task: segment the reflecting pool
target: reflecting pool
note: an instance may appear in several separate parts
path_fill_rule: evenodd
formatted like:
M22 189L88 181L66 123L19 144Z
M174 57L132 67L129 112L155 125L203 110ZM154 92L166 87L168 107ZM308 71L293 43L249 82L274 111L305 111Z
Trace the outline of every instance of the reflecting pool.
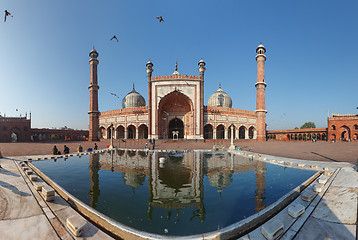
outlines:
M316 172L280 166L250 159L224 152L209 153L197 152L148 153L143 151L129 151L117 150L111 152L64 159L37 161L31 163L69 192L85 203L115 220L128 226L144 231L158 234L183 236L213 231L228 226L245 218L265 208L302 183Z

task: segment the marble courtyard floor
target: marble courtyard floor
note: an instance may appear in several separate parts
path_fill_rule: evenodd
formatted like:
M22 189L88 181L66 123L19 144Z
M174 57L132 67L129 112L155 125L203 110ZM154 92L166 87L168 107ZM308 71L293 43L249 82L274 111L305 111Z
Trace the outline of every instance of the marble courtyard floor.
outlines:
M335 171L325 185L325 189L307 206L305 213L294 222L283 210L273 218L280 220L285 226L285 233L280 239L357 239L357 216L358 174L353 168L358 158L358 142L340 143L318 142L265 142L261 143L242 141L234 143L246 152L260 153L253 156L261 156L276 162L289 161L296 165L303 164L307 167L314 165L319 169L328 168ZM84 236L75 238L67 229L65 222L68 216L79 215L69 204L56 194L54 202L47 202L43 200L38 192L34 189L30 180L21 169L18 162L28 158L22 156L45 155L51 154L52 146L56 144L62 152L65 143L74 153L79 143L85 148L93 147L93 143L83 142L63 142L61 143L0 143L0 150L4 157L0 161L0 206L0 239L106 239L110 238L106 233L89 223L85 226ZM175 142L156 142L156 149L211 149L213 145L220 145L229 146L229 142ZM143 148L146 141L127 141L119 143L120 147L133 148ZM241 239L265 239L261 233L260 228L257 229L246 235ZM110 141L102 141L97 144L100 149L105 148ZM270 224L271 220L264 224Z

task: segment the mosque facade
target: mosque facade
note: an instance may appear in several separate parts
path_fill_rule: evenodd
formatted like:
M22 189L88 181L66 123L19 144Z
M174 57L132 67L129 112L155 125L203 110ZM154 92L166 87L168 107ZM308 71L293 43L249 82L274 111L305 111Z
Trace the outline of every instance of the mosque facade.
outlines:
M98 107L98 91L99 87L97 74L98 54L94 48L90 53L91 77L90 91L89 132L89 141L96 141L102 138L107 139L111 137L111 132L115 139L229 139L233 135L234 139L251 139L261 141L266 140L265 80L264 67L266 59L264 46L260 44L256 49L257 73L257 81L255 85L257 94L256 99L256 111L251 111L232 108L232 99L220 86L210 97L206 106L204 102L204 76L206 64L202 58L198 64L199 75L195 76L179 74L177 65L173 75L159 76L152 76L154 63L149 60L146 65L148 84L148 101L134 89L123 98L121 109L99 112Z

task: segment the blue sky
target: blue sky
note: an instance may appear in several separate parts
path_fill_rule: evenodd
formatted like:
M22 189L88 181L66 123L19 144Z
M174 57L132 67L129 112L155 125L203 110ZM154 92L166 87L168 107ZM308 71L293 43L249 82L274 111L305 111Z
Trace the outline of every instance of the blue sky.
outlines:
M99 54L99 109L103 111L121 108L121 100L109 95L113 91L122 98L131 90L134 82L137 91L147 99L147 83L145 65L150 57L154 65L154 76L172 74L177 59L180 74L198 75L197 64L202 56L206 63L205 82L205 106L210 95L217 90L219 82L232 99L234 109L255 110L256 99L256 71L255 50L261 40L266 48L266 102L268 130L297 128L309 121L315 122L317 127L327 127L327 110L343 114L357 114L358 27L358 1L353 0L339 1L244 1L238 0L216 1L175 1L165 0L161 1L79 0L50 1L46 0L1 0L0 14L6 9L14 15L5 22L0 21L0 47L2 56L0 60L0 112L10 117L32 111L32 128L68 126L77 129L88 129L89 92L90 70L88 54L94 45ZM166 22L160 24L155 16L162 16ZM119 43L109 40L116 33Z

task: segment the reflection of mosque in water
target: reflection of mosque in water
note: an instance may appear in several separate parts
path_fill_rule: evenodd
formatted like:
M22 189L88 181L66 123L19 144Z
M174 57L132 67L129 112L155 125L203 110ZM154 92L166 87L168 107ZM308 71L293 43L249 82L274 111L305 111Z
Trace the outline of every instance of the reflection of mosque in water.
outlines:
M148 211L147 215L150 220L151 218L153 207L158 207L166 209L181 209L189 207L194 207L199 210L195 213L203 222L205 216L205 209L203 199L204 188L203 183L204 175L207 175L210 185L218 189L219 194L233 182L233 173L238 174L251 171L255 171L256 180L255 201L255 211L257 212L265 208L263 201L263 196L265 193L265 163L260 161L255 161L235 155L229 153L211 154L197 152L183 153L155 153L139 151L117 150L100 155L96 154L90 156L89 166L90 170L91 186L90 192L91 200L91 206L95 208L97 203L100 192L99 187L99 170L107 170L117 172L121 174L125 184L132 187L133 191L144 184L146 176L148 177L149 193ZM164 156L166 159L165 163L160 163L159 158Z

